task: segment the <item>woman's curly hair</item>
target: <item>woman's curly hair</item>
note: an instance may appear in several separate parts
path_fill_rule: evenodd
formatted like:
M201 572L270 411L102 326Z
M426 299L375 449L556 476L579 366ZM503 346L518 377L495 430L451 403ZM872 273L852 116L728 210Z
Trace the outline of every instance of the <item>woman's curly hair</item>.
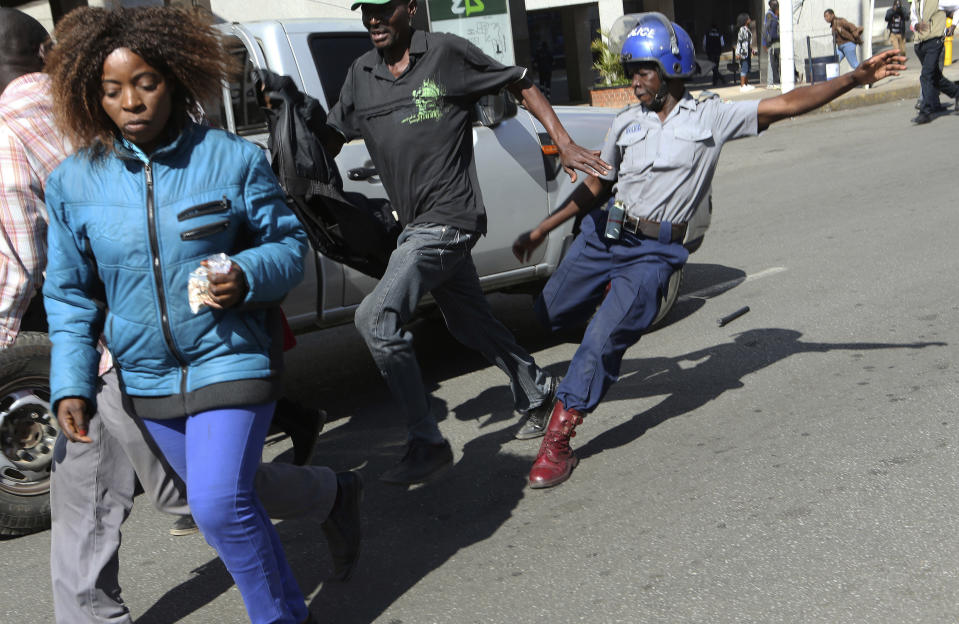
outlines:
M161 73L169 83L173 105L168 127L182 128L192 116L198 119L202 113L201 102L215 102L220 95L223 82L238 72L237 60L226 51L218 34L199 13L180 9L161 7L109 9L82 7L71 12L57 24L54 34L55 45L47 58L46 69L51 78L55 120L61 131L77 150L92 148L95 155L112 150L117 128L101 106L103 65L106 58L117 48L128 48Z

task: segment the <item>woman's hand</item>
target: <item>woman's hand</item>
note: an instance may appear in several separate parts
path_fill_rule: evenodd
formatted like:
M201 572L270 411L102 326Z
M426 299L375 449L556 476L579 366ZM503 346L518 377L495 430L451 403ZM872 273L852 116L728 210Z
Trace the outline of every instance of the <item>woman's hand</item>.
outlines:
M208 295L208 304L211 308L220 309L225 309L233 307L243 301L249 289L245 276L241 268L235 262L231 264L230 271L225 274L209 273L207 277L209 282ZM206 260L200 263L206 266Z
M87 400L77 397L70 397L59 400L57 408L57 420L61 431L71 442L92 443L92 439L88 435L89 418Z

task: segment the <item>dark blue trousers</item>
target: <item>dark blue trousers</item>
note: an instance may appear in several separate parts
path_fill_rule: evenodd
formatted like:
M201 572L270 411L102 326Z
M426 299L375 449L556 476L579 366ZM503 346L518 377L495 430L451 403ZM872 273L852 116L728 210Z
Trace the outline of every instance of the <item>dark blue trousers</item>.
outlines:
M936 38L923 41L914 47L921 65L920 81L922 102L920 111L930 116L937 111L940 104L939 93L945 93L949 98L954 99L959 95L959 87L954 83L943 76L940 66L940 59L944 46L943 38Z
M616 241L604 237L606 212L595 210L583 219L580 233L544 289L535 307L540 320L552 330L589 323L582 341L557 392L557 397L566 408L588 413L596 407L619 374L621 361L626 350L637 342L655 318L672 273L684 265L689 253L679 242L670 243L665 226L658 240L626 232ZM611 287L604 298L607 283Z

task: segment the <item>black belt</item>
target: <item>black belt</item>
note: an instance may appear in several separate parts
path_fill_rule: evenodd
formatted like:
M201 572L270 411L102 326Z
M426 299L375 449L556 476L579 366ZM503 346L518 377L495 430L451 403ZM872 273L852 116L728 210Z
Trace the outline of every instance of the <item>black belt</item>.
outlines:
M645 237L658 239L662 223L648 219L635 217L627 214L624 217L622 228L627 231L645 236ZM687 223L681 224L671 224L670 242L675 242L683 240L687 231Z

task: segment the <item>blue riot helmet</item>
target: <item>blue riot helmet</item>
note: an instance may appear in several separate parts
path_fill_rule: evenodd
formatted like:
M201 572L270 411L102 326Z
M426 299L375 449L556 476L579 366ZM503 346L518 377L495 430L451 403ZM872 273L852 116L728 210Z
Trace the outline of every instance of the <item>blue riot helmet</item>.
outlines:
M695 71L695 50L691 39L684 29L677 24L671 23L665 15L655 12L627 15L633 20L628 20L634 24L622 44L621 57L627 77L631 77L634 64L641 62L652 62L657 64L660 70L661 78L689 78Z

